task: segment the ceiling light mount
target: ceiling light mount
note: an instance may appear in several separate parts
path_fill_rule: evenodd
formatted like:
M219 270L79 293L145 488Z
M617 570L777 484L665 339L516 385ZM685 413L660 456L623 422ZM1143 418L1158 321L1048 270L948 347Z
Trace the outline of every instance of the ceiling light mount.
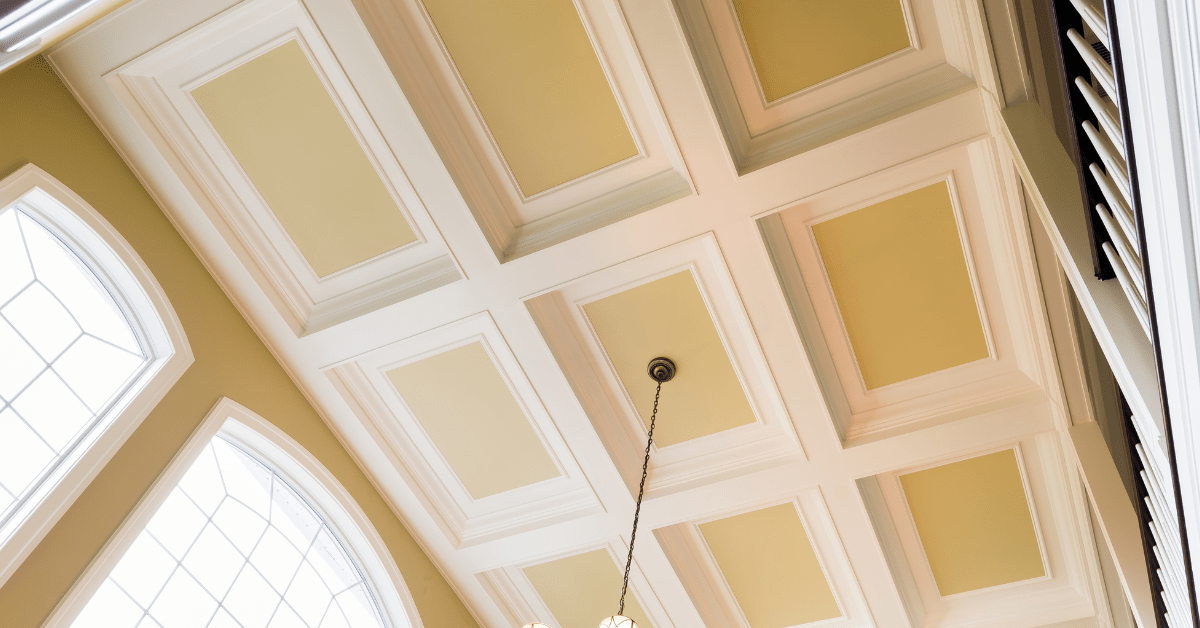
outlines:
M670 381L676 375L677 369L676 365L671 359L664 357L656 357L650 361L647 368L647 372L650 378L661 384Z
M676 364L669 358L660 356L649 361L647 368L647 375L657 383L652 412L650 418L641 478L638 491L620 597L617 614L604 618L598 628L639 628L632 619L623 615L638 525L648 471L649 460L653 442L653 436L661 392L663 384L673 379L677 372ZM527 625L523 628L549 628L543 624L535 622Z

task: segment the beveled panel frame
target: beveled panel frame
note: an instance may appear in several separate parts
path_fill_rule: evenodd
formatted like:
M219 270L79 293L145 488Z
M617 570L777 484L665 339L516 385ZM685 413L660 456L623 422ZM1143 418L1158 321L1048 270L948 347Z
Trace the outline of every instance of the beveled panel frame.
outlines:
M356 82L390 80L377 51L372 64L346 64L339 61L338 49L361 46L366 33L349 5L323 13L327 23L320 28L300 0L254 0L235 6L105 75L106 80L245 264L294 332L300 337L463 278L430 215L407 178L399 160L375 119L377 110L389 106L387 102L365 102ZM287 41L297 41L395 203L416 236L417 240L322 278L316 274L195 101L190 90ZM361 60L361 50L347 50L346 54ZM404 98L393 82L392 98Z
M994 174L998 157L992 142L984 140L943 152L836 187L761 216L759 222L778 275L843 440L848 443L877 434L908 430L976 412L1027 402L1046 395L1049 351L1035 341L1040 296L1032 253L1023 243L1026 217L1009 203ZM815 224L939 182L947 183L978 311L990 357L867 390L811 228Z
M358 0L377 42L398 80L403 85L499 261L503 263L694 193L694 188L618 0L577 0L573 2L637 147L638 155L530 196L523 194L420 0Z
M742 175L971 89L975 86L972 47L977 36L969 26L967 12L975 10L956 0L898 0L902 4L911 46L769 103L765 98L731 0L675 0L676 9L714 108L737 172Z
M823 573L841 613L839 617L800 624L796 626L835 626L849 628L873 628L875 624L860 584L843 546L838 532L819 487L802 490L791 497L776 498L724 509L696 520L677 524L655 530L655 535L708 628L751 628L705 539L699 528L702 524L789 503L795 508Z
M702 235L610 267L526 298L525 302L630 491L635 493L641 470L646 435L644 425L584 311L583 305L682 271L688 271L696 283L756 420L755 422L665 447L654 446L651 455L651 471L647 486L648 495L674 491L763 468L806 459L800 438L789 416L713 234Z
M1093 614L1087 560L1079 541L1089 535L1087 505L1068 489L1078 479L1078 471L1067 460L1056 432L1047 432L1013 443L972 451L859 480L859 486L904 601L917 625L946 628L978 625L980 617L988 617L996 625L1040 625L1086 617ZM1045 570L1045 576L944 596L939 592L899 479L902 475L1006 450L1014 449Z
M514 626L523 625L535 621L547 621L553 614L524 572L526 568L597 550L603 548L613 561L615 569L622 573L629 546L621 538L614 538L601 545L587 545L527 559L517 563L502 566L476 574L477 578L504 615ZM630 567L629 580L629 593L635 597L655 628L675 628L663 604L654 592L652 584L635 559Z
M361 420L398 459L417 494L454 546L464 547L524 531L531 530L603 511L602 506L538 395L490 315L486 311L322 368ZM478 499L473 498L385 374L389 370L475 342L481 343L560 475L553 478Z

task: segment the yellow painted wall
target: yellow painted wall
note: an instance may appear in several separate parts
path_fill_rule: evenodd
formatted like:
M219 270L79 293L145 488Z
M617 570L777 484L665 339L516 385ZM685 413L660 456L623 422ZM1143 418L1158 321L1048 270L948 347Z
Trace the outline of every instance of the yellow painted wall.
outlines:
M175 308L191 343L196 360L0 591L0 623L6 628L35 628L41 624L217 400L226 395L276 424L317 457L340 481L368 515L392 553L410 589L425 626L440 628L478 626L458 597L292 381L281 368L93 123L41 57L0 75L0 178L32 162L77 192L120 231L152 271Z

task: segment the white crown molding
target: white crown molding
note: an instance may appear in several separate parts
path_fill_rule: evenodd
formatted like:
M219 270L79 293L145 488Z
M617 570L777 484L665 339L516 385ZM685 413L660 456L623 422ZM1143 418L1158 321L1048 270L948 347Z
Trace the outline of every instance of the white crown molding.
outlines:
M481 313L375 350L324 369L365 422L370 422L404 463L408 475L420 489L425 503L437 514L444 533L455 546L462 547L604 511L536 391L489 314ZM386 376L387 371L474 342L482 344L558 471L558 477L482 498L473 498Z
M791 504L796 510L841 613L839 617L803 624L807 626L823 626L853 628L872 628L877 625L872 617L858 579L848 558L819 487L812 487L789 497L765 500L719 509L703 518L655 530L655 534L704 620L707 628L752 628L746 618L699 529L701 524L782 504Z
M763 94L731 0L675 0L676 8L739 174L745 174L975 88L976 82L975 60L972 55L975 33L959 0L906 0L902 2L911 45L907 48L797 92L768 103Z
M575 6L639 150L638 155L527 198L520 189L430 19L419 0L355 0L375 40L420 116L493 250L500 262L507 262L694 193L691 180L621 8L616 0L576 0Z
M233 7L112 71L104 78L214 223L223 227L232 249L255 270L261 286L297 335L306 335L463 278L430 215L406 177L399 158L377 124L356 82L376 79L381 68L359 68L341 63L335 49L356 35L355 16L334 13L333 24L320 30L300 0L252 0ZM189 90L289 40L298 42L418 240L328 276L318 277L193 99Z
M1010 244L1016 234L1026 233L1024 214L1009 203L1003 188L990 182L996 161L992 142L984 140L936 154L809 197L759 218L783 291L788 300L828 402L845 441L898 433L969 414L1023 403L1045 396L1054 382L1053 355L1037 339L1036 330L1045 325L1040 287L1027 277L1036 271L1030 247L1016 248ZM988 358L875 389L865 386L812 233L812 225L941 180L949 186L968 269L990 354Z
M600 545L574 547L569 550L543 554L531 559L493 569L476 575L509 621L514 625L521 625L534 621L553 622L551 625L562 626L561 622L554 622L552 612L542 599L524 572L525 568L600 549L604 549L613 561L613 567L622 574L628 547L622 538L613 538ZM629 582L629 594L635 597L655 628L675 628L677 624L671 620L638 560L634 560L630 567Z
M35 165L29 163L0 181L0 210L16 204L31 213L89 265L105 285L134 328L134 332L147 355L147 361L116 398L112 400L91 429L45 480L0 532L0 586L13 573L194 361L186 334L176 312L149 268L119 232L81 197Z
M44 628L68 628L83 609L211 440L220 433L243 446L287 479L317 505L320 513L348 545L348 549L367 575L391 625L422 628L423 622L391 552L358 504L332 473L302 446L272 423L232 400L222 397L212 408L130 513L89 564L43 624Z
M1083 542L1091 533L1086 505L1078 491L1079 479L1077 470L1067 462L1060 434L1052 432L1023 438L1018 443L972 451L859 480L863 500L880 537L892 571L915 626L954 628L985 626L1034 626L1089 617L1093 614L1095 549L1085 550ZM901 475L1007 449L1015 450L1046 574L1042 577L947 596L940 595L899 480Z
M698 286L757 422L666 447L653 447L652 470L647 489L649 494L681 490L703 483L805 458L799 437L782 401L715 238L709 233L610 267L525 299L527 307L631 491L637 486L645 443L644 426L583 309L584 304L683 270L689 271Z

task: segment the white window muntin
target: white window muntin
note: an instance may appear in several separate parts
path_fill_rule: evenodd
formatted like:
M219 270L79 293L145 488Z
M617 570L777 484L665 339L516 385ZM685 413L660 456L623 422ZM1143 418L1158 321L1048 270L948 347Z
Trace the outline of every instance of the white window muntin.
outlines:
M54 201L38 189L13 205L0 210L0 229L6 228L5 221L13 221L32 274L30 281L0 304L0 323L33 350L32 359L40 363L38 373L25 382L18 380L19 390L14 394L0 393L0 415L9 420L15 417L37 435L39 442L30 442L28 449L46 449L51 453L49 462L24 486L0 486L0 492L14 501L0 508L0 531L10 531L21 524L29 514L26 505L45 492L41 487L61 476L59 468L78 456L71 455L80 445L91 440L90 433L110 421L105 420L151 365L143 336L130 320L128 304L123 306L118 294L101 279L87 252L75 249L39 217L38 207ZM71 297L45 278L45 260L34 258L40 247L50 248L57 244L63 255L78 266L78 277L89 281L100 298L107 296L131 338L126 341L93 333L94 326L79 319L85 314L68 302ZM89 339L113 346L112 357L131 357L120 368L121 379L91 394L78 390L79 382L63 370L63 362L70 359L74 348ZM82 413L79 428L64 440L44 433L46 427L29 415L40 409L24 410L22 402L46 380L58 383L44 386L50 392L52 386L69 392L70 398L59 401ZM55 312L67 314L64 322L75 326L71 340L48 339L42 342L29 337L30 331L56 333L47 329L29 330L28 323L11 314L25 300L31 301L52 298ZM27 461L32 464L37 455L27 450ZM58 420L62 420L63 408L55 408Z
M103 625L112 628L153 625L202 628L239 625L245 628L282 625L316 628L383 628L385 624L374 588L340 533L298 487L227 434L217 434L204 449L72 625L77 628Z
M194 361L183 326L154 275L120 233L81 197L35 165L28 164L0 180L0 211L19 207L80 258L109 293L128 322L147 363L107 405L99 420L62 456L54 470L38 482L37 489L24 497L20 508L0 526L0 585L2 585L136 428Z
M281 477L319 513L353 561L373 593L384 626L391 628L423 628L414 602L391 553L369 519L338 480L304 448L273 424L228 398L221 398L120 527L43 624L43 628L70 628L112 572L214 437L224 438L266 465Z

